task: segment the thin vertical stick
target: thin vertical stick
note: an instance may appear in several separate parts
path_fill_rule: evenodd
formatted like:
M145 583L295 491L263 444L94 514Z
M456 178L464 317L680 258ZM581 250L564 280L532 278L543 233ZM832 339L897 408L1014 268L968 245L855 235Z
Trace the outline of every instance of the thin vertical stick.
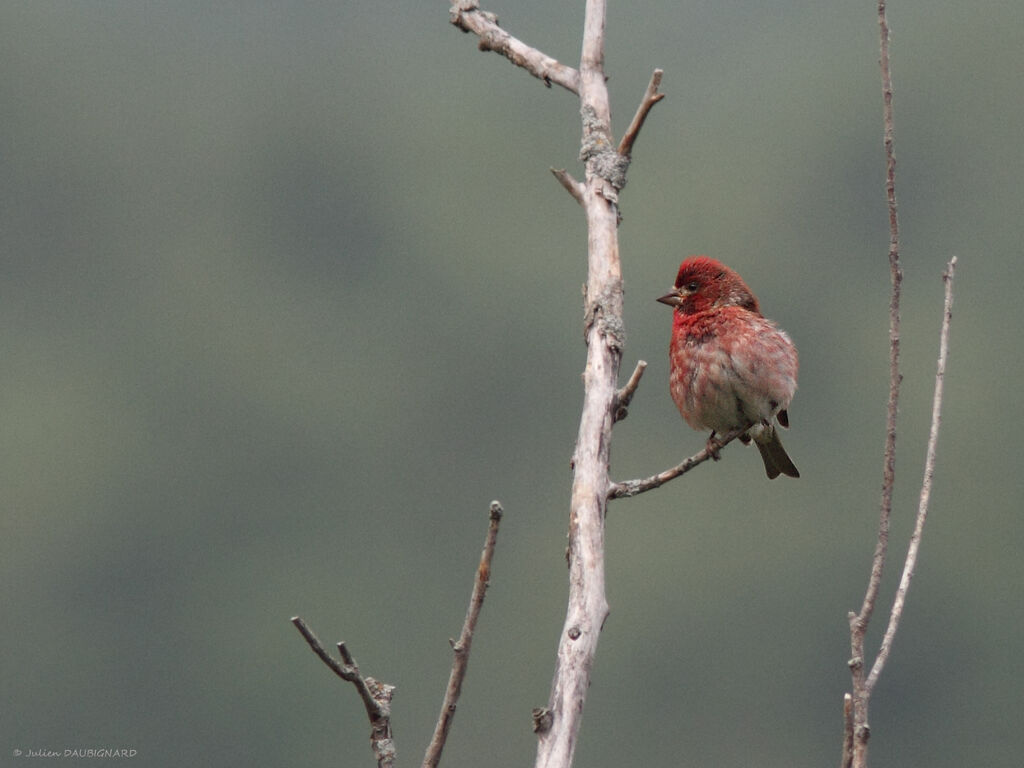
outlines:
M490 506L490 522L463 627L458 641L451 641L454 657L453 664L437 724L422 764L422 768L437 768L454 716L461 691L461 686L467 670L473 635L488 586L499 526L503 513L501 503L493 500Z
M944 314L940 334L940 345L933 399L931 424L926 452L925 467L915 527L911 537L901 579L890 615L890 619L878 654L865 683L866 692L870 695L888 658L904 607L906 595L912 579L928 510L934 473L939 429L941 421L944 377L948 350L950 324L952 316L953 284L956 257L952 257L943 276L945 287Z
M851 656L849 664L852 673L854 738L852 764L856 768L865 768L869 735L868 708L870 693L865 684L864 663L864 639L877 599L886 560L895 473L896 426L900 386L902 378L900 371L900 303L902 276L899 255L899 229L895 188L893 92L889 52L889 29L886 13L886 0L878 0L878 19L880 35L880 61L883 96L884 143L886 162L886 195L888 207L890 239L888 255L891 281L889 339L889 357L890 369L883 471L883 481L877 538L868 585L860 612L849 616L851 631Z
M870 620L876 601L886 557L895 473L895 448L898 405L902 376L900 372L900 307L902 276L899 252L899 229L895 188L894 127L892 102L893 90L889 60L889 29L887 24L885 0L879 0L878 6L881 44L881 64L884 104L884 144L886 160L886 195L888 207L890 238L888 255L891 281L889 337L890 382L887 409L882 491L878 537L868 589L860 615L860 621L866 625Z

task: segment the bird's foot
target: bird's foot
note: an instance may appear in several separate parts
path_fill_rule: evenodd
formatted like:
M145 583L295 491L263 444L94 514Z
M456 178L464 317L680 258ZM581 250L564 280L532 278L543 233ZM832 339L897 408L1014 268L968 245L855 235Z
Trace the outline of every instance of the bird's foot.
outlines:
M706 449L710 457L715 461L720 461L720 449L722 448L722 444L716 439L716 434L713 430L707 441L706 445Z

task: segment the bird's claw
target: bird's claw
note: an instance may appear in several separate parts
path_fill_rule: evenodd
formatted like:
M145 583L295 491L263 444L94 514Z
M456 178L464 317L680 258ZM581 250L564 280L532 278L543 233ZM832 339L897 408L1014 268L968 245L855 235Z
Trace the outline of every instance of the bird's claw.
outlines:
M707 441L706 446L706 450L713 461L719 461L721 457L720 454L720 450L723 444L718 441L714 432L712 432Z

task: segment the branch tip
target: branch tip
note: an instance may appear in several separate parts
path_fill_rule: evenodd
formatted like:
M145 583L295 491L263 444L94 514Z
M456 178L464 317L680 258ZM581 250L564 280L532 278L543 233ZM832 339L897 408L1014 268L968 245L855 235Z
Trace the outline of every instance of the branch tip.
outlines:
M423 768L437 768L453 720L463 681L467 670L473 635L488 586L488 581L503 509L499 501L493 500L489 508L489 525L463 627L458 639L448 638L454 657L452 667L436 726L422 764Z
M295 616L291 620L313 651L336 675L355 686L363 702L371 727L371 746L378 759L378 768L390 768L394 763L396 751L391 735L390 722L390 703L393 697L395 686L380 682L369 676L364 678L360 673L344 642L337 643L338 650L344 664L331 657L315 634L299 616Z
M613 404L613 421L616 422L623 420L628 414L628 407L637 388L641 378L647 366L646 360L639 360L630 378L625 385L616 392Z
M540 707L532 709L532 726L534 733L541 734L548 732L553 724L553 715L550 709L546 707Z
M585 188L583 184L575 179L566 169L549 168L551 172L563 187L580 205L585 205L584 196Z
M496 520L500 521L504 513L503 507L500 501L494 499L490 504L489 511L491 520Z
M449 20L451 24L464 32L475 34L478 38L478 47L482 52L491 51L502 55L515 65L525 70L538 79L547 87L556 84L573 93L578 95L580 78L579 72L519 40L500 27L496 15L480 9L477 0L455 0L449 10Z
M953 299L953 280L956 258L952 257L942 276L945 290L942 322L940 327L939 350L934 387L931 420L917 514L895 599L892 606L888 623L879 652L864 684L866 692L870 695L890 654L892 645L904 608L906 596L912 580L928 511L936 461L938 438L941 422L944 377L947 358Z
M618 148L618 153L628 158L632 153L633 147L640 131L644 124L650 111L654 105L663 99L665 94L658 91L663 75L663 70L655 69L639 106L628 129L623 136Z

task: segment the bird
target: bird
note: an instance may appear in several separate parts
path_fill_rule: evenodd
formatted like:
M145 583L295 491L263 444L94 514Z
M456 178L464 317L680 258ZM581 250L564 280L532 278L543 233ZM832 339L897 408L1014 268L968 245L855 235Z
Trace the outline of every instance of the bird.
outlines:
M758 300L737 272L708 256L690 256L680 264L673 290L656 300L674 308L669 354L671 396L686 423L696 431L711 430L706 447L717 461L720 446L715 437L750 425L739 439L747 445L752 439L759 451L769 480L783 474L795 478L801 475L781 443L774 421L785 428L789 426L788 408L797 387L798 353L788 334L762 315Z

